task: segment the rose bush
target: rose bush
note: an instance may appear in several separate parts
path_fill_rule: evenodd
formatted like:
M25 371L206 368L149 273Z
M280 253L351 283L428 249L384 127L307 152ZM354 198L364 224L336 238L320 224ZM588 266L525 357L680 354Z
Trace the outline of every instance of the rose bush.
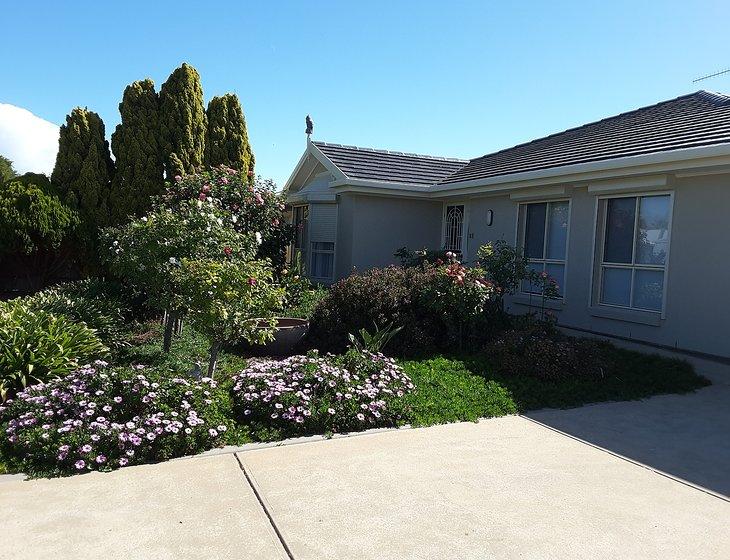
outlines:
M476 268L467 268L455 261L438 265L425 265L421 267L392 267L371 270L362 274L354 274L334 284L315 308L311 318L308 345L323 351L342 351L348 344L348 333L358 333L362 328L371 331L377 326L381 328L391 324L402 329L393 340L388 350L403 355L410 355L434 349L453 350L455 345L479 341L491 335L493 329L491 307L492 287L483 277L483 270Z
M31 386L0 407L0 450L4 459L12 468L34 476L50 476L116 468L197 453L220 444L229 427L221 403L225 401L214 381L204 378L199 381L166 375L138 368L106 369L103 361L92 366L83 367L63 378Z
M285 215L285 196L276 190L276 186L271 180L249 177L225 166L220 166L201 172L183 176L177 176L155 203L156 207L173 208L188 200L198 200L218 207L231 215L231 223L235 230L241 233L259 235L260 243L257 253L257 257L270 259L277 269L283 268L286 248L293 239L294 231L293 226L287 222Z
M295 356L282 360L251 360L248 367L233 378L233 393L234 409L242 422L248 425L256 437L263 440L310 433L327 433L360 430L373 427L397 425L403 416L403 396L415 389L411 380L393 360L382 355L352 351L340 357L320 356L315 352L305 356Z

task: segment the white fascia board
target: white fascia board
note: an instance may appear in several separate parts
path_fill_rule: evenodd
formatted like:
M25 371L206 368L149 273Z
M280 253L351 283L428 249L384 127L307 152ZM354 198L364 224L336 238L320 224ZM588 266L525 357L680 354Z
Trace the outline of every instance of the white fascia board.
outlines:
M294 170L285 184L283 192L288 192L294 180L310 156L318 160L332 175L338 179L345 179L346 177L338 167L334 165L332 161L323 154L312 142L308 140L306 148Z
M554 186L538 188L525 189L510 193L510 199L515 200L532 200L546 198L552 198L558 196L565 196L567 189L565 186L557 185L559 186Z
M666 187L668 183L668 179L667 175L649 175L651 176L633 177L628 177L620 179L608 180L589 183L588 188L588 193L602 193L643 190L657 188L662 188Z

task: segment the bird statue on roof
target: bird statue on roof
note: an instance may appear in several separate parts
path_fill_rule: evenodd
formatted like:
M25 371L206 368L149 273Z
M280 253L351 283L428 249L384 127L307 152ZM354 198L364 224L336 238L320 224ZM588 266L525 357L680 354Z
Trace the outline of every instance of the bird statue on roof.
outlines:
M305 121L306 125L306 129L305 131L308 137L309 138L313 132L314 123L309 115L307 115Z

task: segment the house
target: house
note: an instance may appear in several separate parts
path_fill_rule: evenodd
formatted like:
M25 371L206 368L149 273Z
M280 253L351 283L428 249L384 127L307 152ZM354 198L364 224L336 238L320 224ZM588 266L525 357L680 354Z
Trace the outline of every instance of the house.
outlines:
M562 326L580 332L606 335L699 354L730 358L730 97L704 90L552 135L468 161L308 141L305 151L285 187L293 218L300 226L294 249L312 280L328 284L356 271L397 263L393 254L398 248L445 248L460 253L464 262L474 262L479 245L500 239L523 248L532 268L547 272L559 285L561 298L548 302ZM511 312L527 312L536 299L527 285L507 302Z

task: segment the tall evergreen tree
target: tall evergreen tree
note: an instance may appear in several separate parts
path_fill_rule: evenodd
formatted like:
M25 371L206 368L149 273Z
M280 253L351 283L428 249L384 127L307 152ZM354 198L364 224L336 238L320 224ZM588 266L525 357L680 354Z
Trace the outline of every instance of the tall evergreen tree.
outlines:
M64 201L79 213L83 228L87 231L109 224L109 202L110 182L114 169L109 150L109 144L105 139L105 129L103 121L98 114L85 108L76 107L66 118L66 123L60 127L59 148L54 169L51 178L51 182Z
M160 137L160 119L159 98L151 79L146 79L141 81L136 81L125 88L122 101L119 105L121 120L111 138L111 145L116 161L116 169L112 184L110 196L111 205L110 216L112 223L121 223L128 215L140 215L150 207L150 197L159 194L164 187L163 177L164 165Z
M0 156L0 185L5 182L15 177L17 174L13 167L13 164L11 160L1 155Z
M198 72L190 65L183 63L181 67L175 69L160 89L160 128L166 176L170 178L179 174L190 173L204 164L206 124L206 117L203 102L203 93Z
M253 170L253 155L248 137L246 123L239 99L236 94L226 94L221 97L213 97L208 105L207 114L206 163L211 166L225 165L229 167L245 173Z

